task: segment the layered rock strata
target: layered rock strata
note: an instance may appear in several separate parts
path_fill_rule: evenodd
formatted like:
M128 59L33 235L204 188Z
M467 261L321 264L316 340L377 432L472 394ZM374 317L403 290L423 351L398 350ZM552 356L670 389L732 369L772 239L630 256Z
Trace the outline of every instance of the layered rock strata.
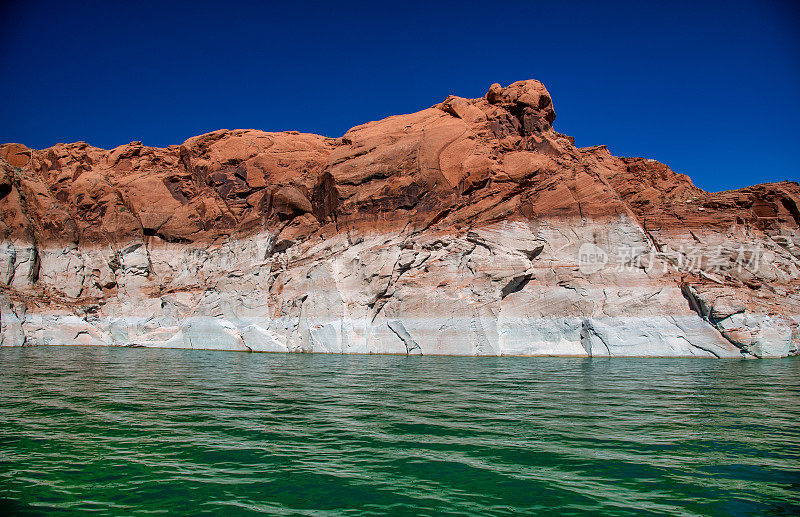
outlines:
M581 148L551 127L556 115L548 91L538 81L521 81L504 88L494 84L482 99L450 98L426 110L357 126L338 139L294 132L272 133L254 130L215 131L163 149L136 142L108 151L80 142L37 151L16 143L0 145L0 342L3 346L80 344L296 352L500 355L770 357L795 354L800 340L800 185L788 181L719 193L704 192L686 177L651 159L613 157L605 147Z

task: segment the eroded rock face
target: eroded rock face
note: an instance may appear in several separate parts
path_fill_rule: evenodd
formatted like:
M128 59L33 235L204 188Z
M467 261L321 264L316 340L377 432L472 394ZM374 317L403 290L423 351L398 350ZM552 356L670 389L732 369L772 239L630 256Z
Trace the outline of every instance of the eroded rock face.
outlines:
M11 346L42 344L81 344L346 353L509 355L769 357L797 353L800 315L800 185L784 182L719 193L703 192L682 175L653 160L613 157L604 147L576 148L572 139L553 130L555 113L551 96L539 81L521 81L505 88L494 84L483 99L450 98L426 110L357 126L338 139L293 132L271 133L254 130L216 131L161 150L135 142L107 151L79 142L36 151L19 144L0 145L0 345Z

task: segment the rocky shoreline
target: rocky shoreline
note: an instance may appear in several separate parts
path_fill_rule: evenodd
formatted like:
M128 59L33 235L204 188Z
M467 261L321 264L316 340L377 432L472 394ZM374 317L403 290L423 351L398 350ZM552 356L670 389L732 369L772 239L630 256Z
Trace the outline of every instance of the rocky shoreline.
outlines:
M133 143L108 151L77 142L36 151L19 144L0 145L0 346L71 345L139 346L289 352L421 354L707 357L779 357L796 354L800 343L800 185L788 181L721 193L702 192L686 177L653 160L613 157L605 147L581 148L551 127L556 115L548 92L538 81L522 81L503 88L495 84L482 99L450 98L426 110L357 126L338 139L292 132L270 133L254 130L216 131L161 150Z

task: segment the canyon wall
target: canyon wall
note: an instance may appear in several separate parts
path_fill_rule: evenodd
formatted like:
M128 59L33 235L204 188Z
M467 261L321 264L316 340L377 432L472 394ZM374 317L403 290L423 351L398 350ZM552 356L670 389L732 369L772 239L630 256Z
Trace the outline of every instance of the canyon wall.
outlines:
M483 99L451 97L425 110L356 126L339 139L294 132L271 133L254 130L215 131L166 148L151 148L136 142L108 151L80 142L35 151L20 144L0 144L0 345L9 346L80 344L297 352L493 355L775 357L796 354L800 343L800 185L788 181L719 193L705 192L655 160L613 157L605 147L577 148L571 138L553 130L555 111L548 91L538 81L521 81L504 88L494 84Z

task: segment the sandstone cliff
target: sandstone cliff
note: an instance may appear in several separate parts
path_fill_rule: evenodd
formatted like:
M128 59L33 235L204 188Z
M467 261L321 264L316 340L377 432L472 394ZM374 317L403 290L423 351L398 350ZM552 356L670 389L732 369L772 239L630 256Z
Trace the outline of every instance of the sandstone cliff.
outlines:
M555 111L548 91L538 81L521 81L504 88L495 84L481 100L451 96L427 110L357 126L338 139L294 132L271 133L254 130L218 130L163 149L133 143L106 151L81 142L36 151L19 144L0 145L0 341L1 345L68 344L213 348L238 350L420 354L757 357L790 355L798 351L800 311L800 186L796 183L767 184L723 193L704 192L686 177L653 160L613 157L605 147L577 148L571 138L553 130Z

